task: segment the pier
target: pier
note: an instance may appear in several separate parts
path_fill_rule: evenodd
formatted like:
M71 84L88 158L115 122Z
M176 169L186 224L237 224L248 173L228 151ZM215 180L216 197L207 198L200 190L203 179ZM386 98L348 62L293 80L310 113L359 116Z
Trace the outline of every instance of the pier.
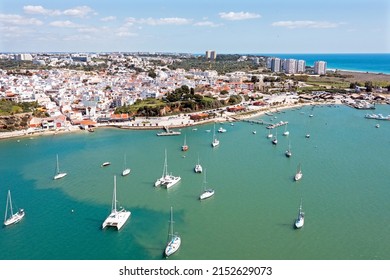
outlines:
M259 120L243 120L244 122L248 122L254 124L266 125L267 127L267 129L272 129L281 126L286 125L289 123L286 121L281 121L277 123L272 123L266 122L261 119Z

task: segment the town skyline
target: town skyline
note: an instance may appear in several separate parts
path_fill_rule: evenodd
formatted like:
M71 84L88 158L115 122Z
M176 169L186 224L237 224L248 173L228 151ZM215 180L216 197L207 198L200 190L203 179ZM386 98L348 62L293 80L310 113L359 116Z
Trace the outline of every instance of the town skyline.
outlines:
M0 6L0 52L170 52L203 54L207 50L215 50L218 54L233 53L383 53L390 52L389 19L389 5L386 0L337 1L316 1L300 0L292 2L283 0L271 1L188 1L184 2L176 0L160 1L149 0L143 1L115 1L115 5L88 0L82 1L23 1L14 2L4 1Z

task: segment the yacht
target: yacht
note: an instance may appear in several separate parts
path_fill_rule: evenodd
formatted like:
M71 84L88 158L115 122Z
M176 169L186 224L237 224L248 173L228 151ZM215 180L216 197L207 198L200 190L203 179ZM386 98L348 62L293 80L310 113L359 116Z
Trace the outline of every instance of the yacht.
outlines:
M181 244L181 237L176 233L174 233L173 224L174 223L173 218L173 207L171 207L170 224L170 230L168 236L168 240L169 240L167 244L164 252L166 257L168 257L176 252L179 248Z
M225 133L227 130L222 127L221 126L218 130L219 133Z
M297 181L301 179L303 175L302 172L300 163L297 170L297 171L294 177L294 180Z
M18 223L25 215L25 213L23 209L19 209L18 212L14 213L13 211L13 207L12 203L11 194L10 190L8 190L7 200L6 204L6 208L4 222L4 226L7 226Z
M203 186L204 190L202 194L200 195L199 199L202 200L209 198L213 196L215 192L214 189L207 188L206 185L207 184L206 181L206 171L205 169L204 176L204 181Z
M104 221L102 225L102 229L106 228L107 227L115 227L119 231L126 222L130 216L132 212L125 210L123 207L122 209L118 211L117 208L116 184L116 176L114 176L114 188L112 202L112 207L111 212L107 218Z
M304 223L304 212L302 210L302 200L301 202L298 213L297 219L296 219L294 224L295 228L299 229L299 228L303 227Z
M213 140L211 145L213 146L211 147L215 147L219 145L219 140L216 138L215 133L215 123L214 125Z
M196 164L194 169L195 173L202 173L203 170L201 164L200 166L199 157L198 155L198 163Z
M165 149L165 158L163 172L162 176L158 179L156 181L154 185L155 185L155 187L161 186L167 188L167 189L173 186L178 183L181 179L181 177L179 176L173 176L173 175L168 173L167 160L167 153Z

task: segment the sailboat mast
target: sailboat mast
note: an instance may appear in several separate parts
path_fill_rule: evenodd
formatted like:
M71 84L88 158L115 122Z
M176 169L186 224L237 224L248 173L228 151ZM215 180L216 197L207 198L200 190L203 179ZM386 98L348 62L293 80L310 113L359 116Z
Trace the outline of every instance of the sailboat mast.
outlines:
M59 173L59 165L58 154L56 155L57 167L57 173Z
M114 189L112 203L112 211L113 209L116 213L116 200L117 202L116 195L116 175L114 175Z
M172 238L173 234L173 208L171 205L171 210L170 225L170 235Z
M6 204L6 208L4 221L8 220L7 219L7 215L9 202L10 204L11 206L11 216L12 214L12 202L11 204L9 201L10 199L10 190L8 190L7 200Z

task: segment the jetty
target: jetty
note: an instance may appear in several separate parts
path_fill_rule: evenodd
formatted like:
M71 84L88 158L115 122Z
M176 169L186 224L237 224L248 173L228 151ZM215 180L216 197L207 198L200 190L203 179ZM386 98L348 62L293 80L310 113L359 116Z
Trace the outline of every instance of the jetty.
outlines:
M266 125L267 127L265 128L270 129L272 129L281 126L287 125L288 123L288 121L281 121L277 123L273 123L265 122L265 121L261 119L259 120L243 120L244 122L248 122L254 124Z
M180 131L176 131L170 130L168 126L164 126L164 129L165 131L158 133L157 132L157 136L169 136L180 135L181 133Z

